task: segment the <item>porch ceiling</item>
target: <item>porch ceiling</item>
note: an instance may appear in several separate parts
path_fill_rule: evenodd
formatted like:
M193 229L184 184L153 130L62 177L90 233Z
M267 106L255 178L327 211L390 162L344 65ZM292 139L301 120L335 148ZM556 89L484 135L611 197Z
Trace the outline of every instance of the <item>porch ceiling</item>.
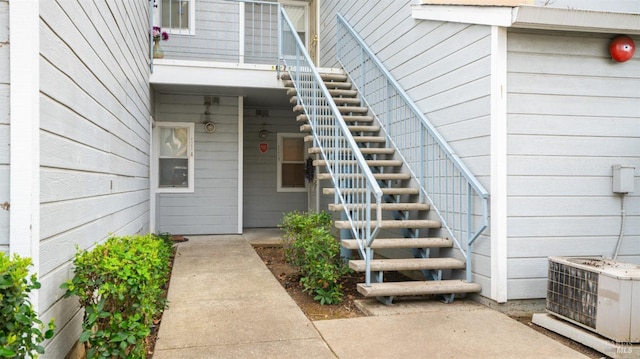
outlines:
M219 96L244 96L244 105L248 107L263 107L267 108L284 107L293 107L289 103L289 98L286 94L286 89L248 88L225 87L217 86L195 85L184 84L182 85L171 84L152 84L152 89L159 93L187 94Z

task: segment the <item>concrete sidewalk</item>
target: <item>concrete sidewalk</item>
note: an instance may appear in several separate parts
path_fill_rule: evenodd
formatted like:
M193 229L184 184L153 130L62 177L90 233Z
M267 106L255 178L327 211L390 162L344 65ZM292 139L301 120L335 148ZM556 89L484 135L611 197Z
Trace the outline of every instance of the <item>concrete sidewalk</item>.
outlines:
M310 322L256 254L250 243L274 241L280 235L273 231L250 231L244 235L214 236L191 236L189 241L178 245L168 296L170 306L164 313L153 357L157 359L173 358L450 358L585 358L584 356L496 311L474 303L455 302L449 305L430 302L417 302L386 307L372 301L368 305L374 316Z

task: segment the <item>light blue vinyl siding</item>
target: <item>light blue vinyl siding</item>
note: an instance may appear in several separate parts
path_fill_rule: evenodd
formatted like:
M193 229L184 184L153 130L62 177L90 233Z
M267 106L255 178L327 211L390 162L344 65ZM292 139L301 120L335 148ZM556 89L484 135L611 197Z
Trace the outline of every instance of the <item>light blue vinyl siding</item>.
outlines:
M616 63L609 58L607 48L612 35L525 31L510 31L508 37L508 291L509 299L540 298L545 296L547 256L613 256L621 224L621 197L612 193L612 164L636 166L636 191L627 195L624 234L619 260L640 263L640 182L637 177L640 162L640 62L632 60L626 63Z
M195 6L195 35L188 35L170 34L169 40L160 42L166 58L177 59L202 60L228 62L239 62L239 3L231 1L217 0L197 0Z
M9 176L10 178L9 166L10 158L9 145L10 139L9 100L9 68L9 5L8 0L2 0L0 3L0 24L7 24L0 27L0 145L0 181L0 203L9 202ZM0 252L9 252L9 211L0 208Z
M46 357L57 358L64 357L76 342L81 330L82 315L74 298L63 299L64 290L59 285L72 276L72 261L77 248L88 249L112 234L122 235L149 232L149 166L150 110L148 45L148 3L134 1L100 2L40 1L40 171L41 185L39 277L42 284L38 298L38 306L43 322L56 318L56 336L46 343ZM7 119L1 115L0 123Z
M196 0L195 35L169 34L169 40L160 43L165 55L165 59L199 60L203 61L260 63L275 64L277 60L277 7L275 6L219 0ZM244 6L244 11L242 15L245 23L240 24L241 16L240 12Z
M284 213L295 210L307 211L307 192L277 192L277 133L299 133L300 124L295 120L295 114L289 106L285 108L268 108L269 117L256 116L256 108L246 108L244 112L244 196L243 200L244 226L248 228L255 227L276 227L280 222ZM269 134L267 140L261 140L258 136L259 130L267 130ZM259 148L260 143L265 143L269 146L266 152L262 153Z
M159 232L169 232L173 234L221 234L238 233L238 205L239 187L238 168L239 164L238 141L238 97L219 96L219 104L212 105L210 109L212 121L216 124L216 133L206 133L199 117L205 112L204 95L156 94L156 100L159 104L156 110L156 122L195 122L195 193L157 193L157 227Z

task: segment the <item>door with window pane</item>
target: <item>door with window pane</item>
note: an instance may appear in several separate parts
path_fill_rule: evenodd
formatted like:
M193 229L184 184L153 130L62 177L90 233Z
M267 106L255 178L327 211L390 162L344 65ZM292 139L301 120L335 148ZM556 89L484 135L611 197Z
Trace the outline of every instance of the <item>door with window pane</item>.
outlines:
M281 2L284 9L287 15L291 21L296 31L300 37L302 41L305 46L309 43L307 35L309 30L309 26L308 22L309 18L308 11L308 5L304 3L299 4L295 2Z

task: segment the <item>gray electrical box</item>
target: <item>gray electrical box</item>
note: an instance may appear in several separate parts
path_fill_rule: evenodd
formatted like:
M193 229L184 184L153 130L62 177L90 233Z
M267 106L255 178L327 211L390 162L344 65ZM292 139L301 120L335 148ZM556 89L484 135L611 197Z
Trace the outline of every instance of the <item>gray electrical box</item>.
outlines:
M612 166L613 176L613 193L627 193L634 192L635 171L635 167L632 166L614 165Z

